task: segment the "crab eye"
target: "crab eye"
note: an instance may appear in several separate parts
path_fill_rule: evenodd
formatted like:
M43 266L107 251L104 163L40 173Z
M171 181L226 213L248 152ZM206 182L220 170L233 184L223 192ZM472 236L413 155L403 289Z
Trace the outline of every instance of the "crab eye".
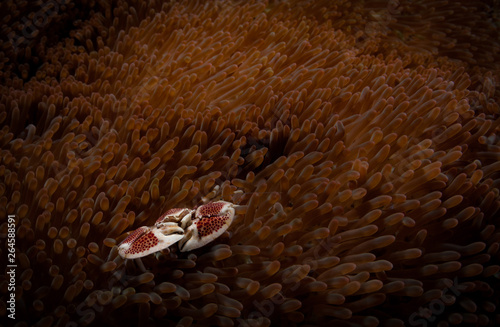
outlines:
M225 201L217 201L200 206L196 211L192 224L187 228L185 236L179 243L179 247L181 252L189 251L201 247L219 237L229 227L233 220L235 212L233 204Z
M156 227L149 227L143 226L137 229L133 232L119 245L118 252L122 258L127 259L139 258L164 249L175 243L184 237L183 229L179 227L176 223L167 223L158 228Z

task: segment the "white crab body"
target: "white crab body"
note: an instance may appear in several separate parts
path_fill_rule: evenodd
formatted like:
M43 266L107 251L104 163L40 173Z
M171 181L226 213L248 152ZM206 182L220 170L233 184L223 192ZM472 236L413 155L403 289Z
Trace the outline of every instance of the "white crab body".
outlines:
M193 219L191 225L187 227L185 237L180 240L179 247L182 252L190 251L203 246L214 240L227 230L232 223L235 212L233 204L225 201L218 201L203 205L197 208Z
M174 208L167 211L156 221L154 226L142 226L130 233L128 237L119 245L118 250L121 257L128 259L139 258L162 250L178 242L180 251L184 252L193 250L203 246L214 240L226 231L231 224L235 214L234 204L224 201L218 201L205 204L195 209L179 208Z

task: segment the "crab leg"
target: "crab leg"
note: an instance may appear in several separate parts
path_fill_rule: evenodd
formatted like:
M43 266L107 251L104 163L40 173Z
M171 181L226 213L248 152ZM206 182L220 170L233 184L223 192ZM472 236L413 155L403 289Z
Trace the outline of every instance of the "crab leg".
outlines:
M194 210L189 209L185 208L174 208L168 210L161 216L157 219L155 223L155 227L159 227L165 223L172 222L180 224L183 229L191 219Z

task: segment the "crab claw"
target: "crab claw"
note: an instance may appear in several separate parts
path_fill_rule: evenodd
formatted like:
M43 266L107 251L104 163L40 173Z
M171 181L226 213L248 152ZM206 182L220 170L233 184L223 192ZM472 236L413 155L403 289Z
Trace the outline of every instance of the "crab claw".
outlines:
M181 252L189 251L201 247L219 237L229 227L233 220L235 213L234 205L231 203L223 201L216 201L201 206L196 210L194 219L192 220L192 224L188 226L184 237L179 243L179 247Z
M162 224L160 227L152 227L142 226L134 231L119 245L118 250L119 253L122 258L127 259L139 258L164 249L180 240L184 237L184 230L177 225L177 223L170 222Z

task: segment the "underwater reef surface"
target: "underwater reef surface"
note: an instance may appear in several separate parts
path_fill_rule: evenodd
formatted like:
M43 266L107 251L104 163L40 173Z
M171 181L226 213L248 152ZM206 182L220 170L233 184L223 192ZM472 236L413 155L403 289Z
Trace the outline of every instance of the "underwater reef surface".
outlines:
M327 326L447 326L451 325L492 326L500 324L499 305L500 68L500 5L498 1L412 1L408 0L326 1L110 1L1 1L0 74L0 257L11 265L0 276L0 314L3 324L22 326L131 326ZM235 217L228 230L214 241L193 251L180 252L177 246L142 258L123 260L117 246L137 227L150 226L170 208L192 208L217 199L235 204Z

